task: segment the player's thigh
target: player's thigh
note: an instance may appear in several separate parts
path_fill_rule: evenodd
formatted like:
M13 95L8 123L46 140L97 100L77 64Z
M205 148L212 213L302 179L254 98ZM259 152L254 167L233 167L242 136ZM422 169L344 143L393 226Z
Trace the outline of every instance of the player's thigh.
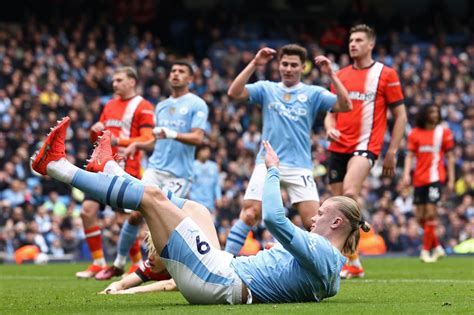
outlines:
M368 158L361 156L353 156L349 161L347 166L347 170L346 174L344 178L343 189L343 194L359 195L362 185L364 181L367 177L369 173L372 166L370 161Z
M300 168L296 168L280 167L280 176L281 182L287 189L289 199L292 204L296 204L308 201L319 202L319 196L316 183L313 178L312 170Z
M146 185L155 185L161 188L163 186L165 178L163 174L154 169L148 168L147 168L143 174L141 181Z
M232 254L220 250L210 245L210 241L200 227L190 218L186 218L177 226L170 237L166 246L161 253L161 258L170 274L176 282L177 286L187 301L193 304L205 304L242 303L242 283L240 279L236 274L231 264L233 258Z
M190 200L186 200L182 209L184 213L190 217L201 229L205 233L211 244L216 248L220 249L220 245L214 223L212 216L208 209L202 205L196 202Z

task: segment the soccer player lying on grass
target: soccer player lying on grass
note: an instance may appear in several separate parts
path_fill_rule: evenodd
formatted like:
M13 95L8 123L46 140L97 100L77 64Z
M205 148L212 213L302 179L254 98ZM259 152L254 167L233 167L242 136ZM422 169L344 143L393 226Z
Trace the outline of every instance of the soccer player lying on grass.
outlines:
M230 254L212 246L208 237L196 223L180 209L173 204L161 190L154 186L148 186L124 173L119 177L104 173L91 173L78 168L66 160L64 142L69 120L67 116L50 132L38 153L33 157L32 166L35 171L71 185L116 208L138 209L142 213L149 228L155 248L180 291L188 302L195 304L234 304L258 302L271 303L320 301L337 293L340 285L340 272L345 260L341 252L351 254L355 249L359 239L359 227L368 230L369 226L362 220L360 210L356 202L346 197L333 197L323 203L313 218L312 232L306 232L292 224L285 215L280 193L279 160L268 142L264 142L265 152L265 163L268 169L263 192L263 216L266 226L280 244L249 257L234 257ZM102 153L100 144L94 157L99 165L107 163L104 168L115 167L113 157Z
M175 291L177 290L176 285L164 266L155 250L149 232L146 239L148 250L148 259L143 263L139 267L135 272L127 275L120 280L110 284L102 291L98 294L129 294L153 292ZM141 284L150 281L158 281L153 283L141 286Z
M135 272L128 275L118 281L112 283L99 294L128 294L152 292L177 291L176 284L167 271L156 250L152 241L150 232L148 232L146 239L148 254L148 259L143 263L139 267ZM213 224L213 219L208 209L201 205L193 201L180 198L173 194L169 200L179 208L199 225L210 241L211 245L216 248L220 246ZM104 133L101 139L98 147L95 152L103 152L107 147L110 137L110 133ZM91 161L95 166L100 167L97 162L96 156L93 155ZM158 281L147 285L139 286L143 283L150 281ZM113 175L114 169L107 168L108 173Z

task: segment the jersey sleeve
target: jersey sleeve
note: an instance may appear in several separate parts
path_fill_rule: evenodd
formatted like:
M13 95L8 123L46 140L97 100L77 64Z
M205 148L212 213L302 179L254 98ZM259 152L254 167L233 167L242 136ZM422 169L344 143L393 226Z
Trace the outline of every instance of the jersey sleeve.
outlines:
M144 128L154 128L155 124L155 117L153 105L149 102L145 100L140 104L140 106L138 109L138 121L137 119L139 129Z
M452 131L450 129L446 128L444 128L442 144L442 148L444 152L445 152L449 151L453 149L455 145L455 143Z
M413 152L417 152L418 148L418 145L416 141L416 133L413 129L408 136L407 143L407 148L408 150Z
M264 85L264 81L258 81L258 82L251 84L246 84L245 87L247 90L249 94L249 103L256 104L263 104Z
M206 126L208 118L208 109L207 105L203 100L199 99L195 104L194 113L192 119L191 126L192 130L194 128L198 128L204 130L206 129Z
M403 104L404 102L403 94L401 84L397 74L395 70L391 68L388 68L385 89L385 98L388 106L392 108L397 106Z
M319 103L320 101L319 111L329 111L333 108L337 101L337 96L329 91L325 89L321 89L323 90L319 93Z

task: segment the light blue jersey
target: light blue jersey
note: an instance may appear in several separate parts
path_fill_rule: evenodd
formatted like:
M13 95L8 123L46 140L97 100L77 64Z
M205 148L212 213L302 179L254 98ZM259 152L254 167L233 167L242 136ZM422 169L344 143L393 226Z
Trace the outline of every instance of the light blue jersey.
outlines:
M276 168L268 169L263 198L263 215L266 226L269 230L280 243L269 250L261 251L257 255L248 257L238 257L233 260L232 266L241 279L245 283L257 300L268 303L299 302L320 301L324 298L333 296L338 292L340 284L340 272L346 259L327 239L317 234L304 231L293 224L285 216L280 190L279 172Z
M311 143L310 138L312 125L319 111L324 112L331 110L337 101L336 95L321 87L300 83L293 87L287 88L281 83L266 81L259 81L255 83L246 85L249 95L249 102L261 104L263 108L263 132L262 139L269 141L279 157L281 165L312 169L311 148ZM263 145L261 145L256 161L257 164L264 163L264 156Z
M193 128L205 129L208 116L208 108L205 102L199 97L191 93L188 93L178 98L171 97L157 104L155 113L156 117L156 123L158 127L166 127L181 133L187 133L191 132ZM193 171L192 170L195 152L195 145L186 144L172 139L160 139L156 141L154 151L149 160L148 168L155 169L168 172L180 178L191 178Z
M190 199L200 203L207 207L211 212L215 212L215 201L221 198L221 189L219 181L219 173L217 165L215 162L208 160L204 163L195 159L193 168L194 172L193 179L193 183L190 194Z

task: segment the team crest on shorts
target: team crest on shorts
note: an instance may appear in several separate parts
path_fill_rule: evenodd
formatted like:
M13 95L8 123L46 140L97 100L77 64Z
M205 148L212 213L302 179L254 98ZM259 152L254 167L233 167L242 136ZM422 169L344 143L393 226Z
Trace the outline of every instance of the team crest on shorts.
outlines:
M291 99L291 94L287 93L286 92L283 96L283 99L285 102L289 102Z

